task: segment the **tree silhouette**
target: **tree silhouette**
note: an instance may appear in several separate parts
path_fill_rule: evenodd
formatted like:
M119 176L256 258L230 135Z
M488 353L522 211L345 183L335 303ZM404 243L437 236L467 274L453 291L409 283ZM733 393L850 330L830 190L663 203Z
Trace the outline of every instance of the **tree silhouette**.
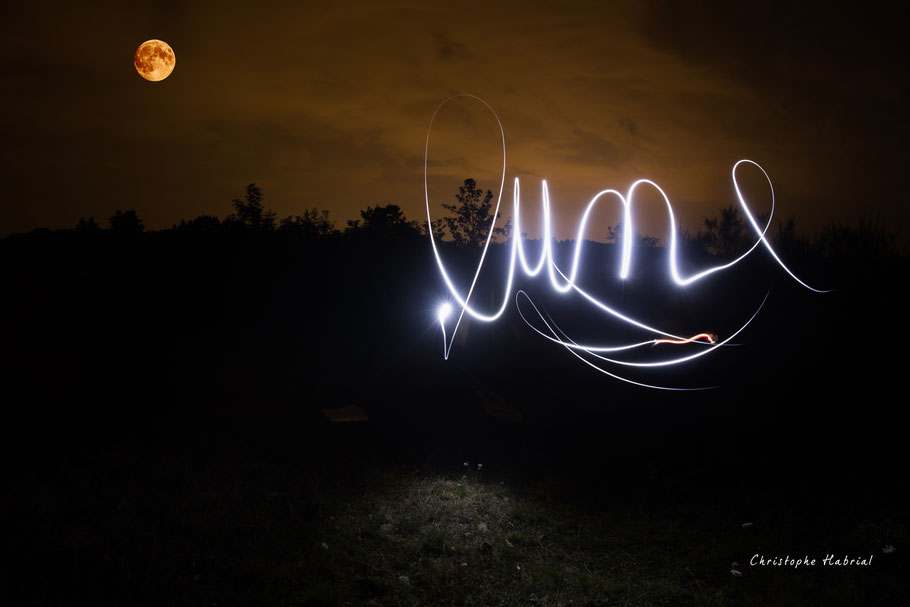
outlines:
M118 209L109 219L110 226L112 231L123 234L137 234L143 232L145 227L135 210L129 209L122 211Z
M430 234L430 228L431 226L434 238L439 241L444 240L446 227L444 219L438 219L431 223L425 222L420 224L420 233L425 236Z
M200 233L213 233L223 231L223 224L217 217L209 215L201 215L189 221L181 220L180 224L176 226L176 229L184 231Z
M329 210L323 210L321 211L314 207L312 209L304 210L303 215L293 216L288 216L280 221L279 229L283 231L295 232L304 236L314 238L323 237L336 232L335 227L335 223L329 217Z
M375 207L369 206L365 209L360 211L361 219L357 220L348 220L345 232L349 234L356 233L378 236L396 236L415 235L421 232L419 223L415 221L408 221L399 206L395 204L388 204L383 206L378 205Z
M731 255L737 253L743 247L745 227L744 221L738 209L732 205L722 209L720 218L705 219L709 250L713 248L716 254L725 255Z
M646 235L639 233L635 233L634 236L632 246L639 247L655 247L660 246L660 238ZM606 240L617 245L622 244L624 229L623 222L621 221L615 226L608 226L607 231Z
M80 218L75 227L75 231L80 232L96 232L100 230L100 226L95 220L93 216L89 216L89 218L81 217Z
M513 228L511 215L509 216L506 222L503 227L498 227L494 228L494 234L502 237L502 242L506 243L510 240Z
M744 218L739 208L731 205L721 210L721 217L708 218L704 219L705 231L700 233L696 238L705 249L710 253L727 257L736 255L744 252L751 242ZM763 225L766 219L759 215L755 217L759 225Z
M274 230L277 216L275 212L265 208L262 202L263 198L261 189L257 187L255 183L251 183L246 186L246 193L244 199L233 199L232 203L236 212L236 217L232 216L227 219L232 223L237 220L248 229L257 230Z
M469 178L464 181L464 185L460 186L456 195L457 204L442 204L443 208L455 214L454 216L444 217L440 219L448 230L454 242L459 245L476 246L482 246L486 239L488 227L493 220L492 204L493 194L491 190L478 189L474 179Z

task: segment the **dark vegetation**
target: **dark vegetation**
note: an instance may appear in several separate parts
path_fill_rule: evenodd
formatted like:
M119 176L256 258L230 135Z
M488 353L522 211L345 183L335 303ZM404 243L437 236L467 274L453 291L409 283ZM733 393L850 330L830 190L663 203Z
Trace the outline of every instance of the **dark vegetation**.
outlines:
M766 306L734 346L687 366L627 376L668 385L720 387L704 392L670 393L635 388L596 373L525 327L512 303L504 319L492 325L472 324L445 362L435 313L443 295L423 223L407 219L396 204L369 207L341 230L317 207L281 220L267 208L253 183L225 219L203 215L165 230L148 231L134 210L116 211L104 229L90 216L71 230L38 230L0 240L3 320L3 567L0 571L0 604L606 605L907 605L906 427L902 421L906 256L884 226L871 220L804 235L791 220L774 226L775 249L803 279L836 291L818 296L799 287L760 250L739 266L684 291L666 284L665 250L654 239L637 238L633 277L620 286L615 278L620 228L610 227L608 244L588 243L585 283L623 309L683 330L728 330L749 318L770 288ZM491 212L488 197L469 179L436 231L454 274L469 279ZM751 243L740 216L728 209L682 240L692 268L731 258ZM875 555L870 567L753 568L748 561L756 553L771 556ZM569 328L601 327L605 321L544 295L541 284L524 278L520 283ZM329 424L322 410L352 404L365 409L369 423ZM479 284L477 302L498 299L501 273L492 270ZM489 268L503 268L509 230L496 234ZM556 257L567 260L573 243L558 243ZM624 329L610 324L605 335L622 337Z

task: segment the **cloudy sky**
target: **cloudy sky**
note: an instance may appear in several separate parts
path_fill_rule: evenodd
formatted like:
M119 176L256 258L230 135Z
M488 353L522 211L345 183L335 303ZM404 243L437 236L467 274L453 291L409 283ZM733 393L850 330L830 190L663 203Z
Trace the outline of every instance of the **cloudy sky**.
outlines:
M656 180L669 194L683 224L692 226L733 201L729 170L740 157L758 161L772 176L780 214L811 228L872 212L904 232L910 216L902 189L908 136L906 68L900 57L905 16L865 3L846 13L823 5L795 8L788 3L437 2L123 2L77 6L71 3L33 2L0 8L4 193L0 210L0 234L72 226L82 216L108 217L116 208L135 208L149 227L158 228L201 214L226 215L249 181L261 185L267 203L283 217L317 205L342 224L368 205L395 201L414 219L423 213L423 151L429 120L439 103L454 93L482 96L498 113L506 133L508 181L518 176L528 203L537 203L541 178L548 179L560 236L570 236L581 207L601 188L624 189L639 176ZM456 186L467 176L495 190L501 164L498 125L482 104L463 97L444 107L433 129L430 150L430 184L434 204L451 201ZM142 80L131 64L138 44L152 38L166 40L177 54L176 71L159 84ZM643 198L643 230L661 236L663 215L652 198ZM767 210L767 192L755 175L744 174L748 195L760 210ZM603 211L602 224L615 223L619 212Z

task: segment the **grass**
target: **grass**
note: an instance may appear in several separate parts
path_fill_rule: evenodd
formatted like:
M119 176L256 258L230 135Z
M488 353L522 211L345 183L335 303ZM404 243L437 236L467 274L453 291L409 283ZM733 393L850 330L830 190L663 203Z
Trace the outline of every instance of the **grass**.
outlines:
M578 481L549 476L531 481L501 470L496 476L467 470L423 471L386 462L352 461L315 472L293 457L241 454L191 458L179 451L164 457L144 458L134 455L64 464L55 476L17 480L10 495L20 526L11 540L24 571L4 573L2 588L12 597L32 593L32 603L54 602L54 590L103 603L318 605L534 605L687 606L848 604L897 591L887 569L794 572L751 568L746 564L753 551L805 546L821 551L840 542L855 551L906 537L904 522L867 516L856 525L813 527L808 517L756 504L753 511L773 513L746 529L737 508L750 500L714 495L685 500L653 488L577 492ZM733 561L739 561L742 578L729 574Z
M630 512L624 503L613 509L596 509L541 497L541 485L524 486L464 475L426 475L403 473L377 481L357 500L345 503L333 526L324 530L324 541L332 543L330 560L336 565L327 574L334 583L337 604L440 605L705 605L764 604L767 590L751 580L733 577L729 571L734 559L744 560L743 545L748 543L747 532L732 517L718 523L709 512L707 518L691 520L693 513L668 507ZM803 595L810 605L821 589L817 579L785 576L769 589L793 604L793 597ZM758 577L764 573L743 568L748 576ZM311 557L320 560L328 555L316 554Z

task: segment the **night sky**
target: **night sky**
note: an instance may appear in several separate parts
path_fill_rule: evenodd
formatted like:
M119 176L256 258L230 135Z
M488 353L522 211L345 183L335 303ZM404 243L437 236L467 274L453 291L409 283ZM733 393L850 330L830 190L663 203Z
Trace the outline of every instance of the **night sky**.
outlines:
M283 3L223 2L115 2L81 7L61 2L16 3L1 9L3 199L0 234L73 226L80 216L93 215L102 222L118 208L134 208L153 230L202 214L226 215L246 184L255 181L264 191L266 203L284 217L314 206L328 209L340 226L368 205L395 202L413 219L423 213L423 145L429 120L436 106L451 94L471 93L487 100L503 121L508 149L507 180L519 175L526 197L536 203L541 178L548 179L557 213L556 235L570 237L579 209L601 188L625 189L635 178L648 177L660 183L672 198L682 224L693 226L733 201L729 172L736 159L749 158L761 163L773 180L781 214L811 228L872 213L904 233L910 217L902 188L908 135L906 69L901 57L904 16L863 2L847 13L822 5L793 8L787 3L551 3L307 2ZM480 104L461 99L445 107L433 132L430 174L435 203L448 202L465 176L496 189L500 162L496 124ZM169 42L177 56L176 70L157 84L141 79L131 64L137 46L151 37ZM641 230L662 235L661 214L653 209ZM758 210L766 210L766 191L756 182L753 199Z

